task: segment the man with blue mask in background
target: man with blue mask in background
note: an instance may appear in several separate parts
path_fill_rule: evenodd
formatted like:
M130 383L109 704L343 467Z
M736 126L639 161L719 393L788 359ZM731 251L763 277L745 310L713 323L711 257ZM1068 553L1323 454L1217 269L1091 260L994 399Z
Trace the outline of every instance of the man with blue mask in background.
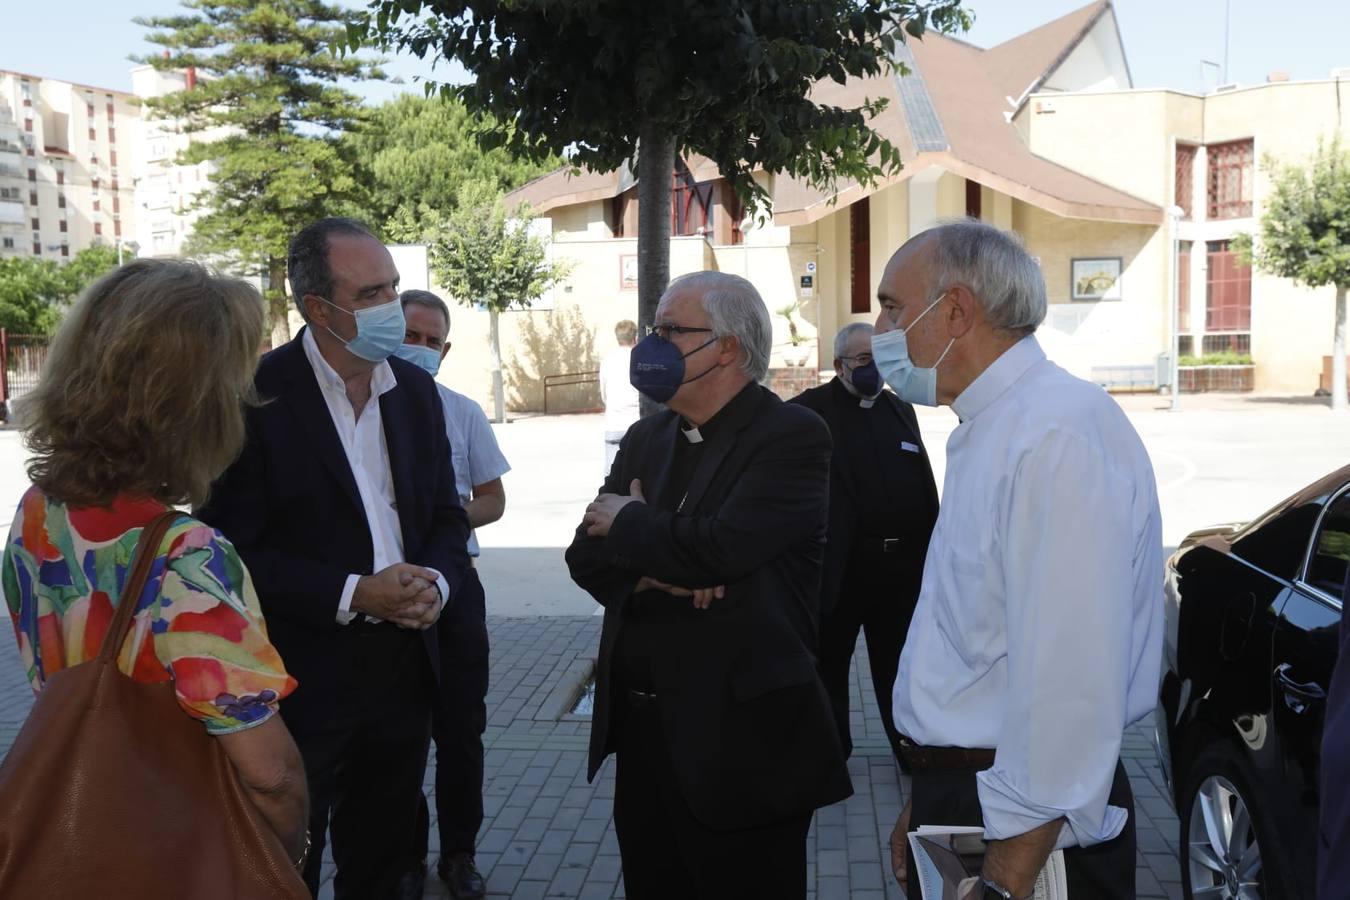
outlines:
M477 834L483 821L484 733L489 672L489 645L485 619L485 595L476 571L469 570L460 599L438 622L442 678L432 724L437 762L435 792L440 855L436 871L454 900L477 900L485 896L485 884L474 859ZM438 383L458 493L473 530L501 519L506 500L502 477L511 468L501 452L484 410L477 402ZM394 353L436 377L449 350L450 310L442 299L430 291L408 290L399 295L405 322L405 341ZM410 886L423 878L428 851L429 819L427 803L423 797L409 878ZM471 532L467 547L472 561L480 555L475 532Z
M771 352L772 324L762 298L748 280L723 273L702 271L673 280L660 301L651 333L633 349L629 368L635 388L669 408L630 427L599 495L588 507L566 556L572 579L604 606L590 747L590 779L610 753L617 754L614 813L626 894L630 900L766 897L804 900L807 889L806 836L813 810L846 797L852 790L830 705L816 663L819 592L827 516L830 440L826 425L809 409L785 404L762 385Z
M938 507L936 486L913 407L885 389L872 356L872 324L855 322L840 329L834 339L834 380L806 391L791 400L817 412L829 426L833 442L828 532L821 597L821 635L820 666L846 753L853 749L849 721L850 667L860 629L864 632L873 684L885 732L900 765L899 738L893 723L890 698L901 653L918 594L924 560Z
M432 380L422 369L392 355L404 341L405 322L398 296L399 274L389 251L364 225L350 218L326 218L299 231L289 244L288 273L292 294L306 325L299 335L260 359L254 383L262 404L248 407L248 440L239 457L219 479L199 516L231 540L252 575L271 638L300 686L279 709L303 756L311 804L311 852L303 875L311 892L318 894L326 835L331 829L335 899L402 897L431 731L440 656L435 626L443 611L459 602L469 571L469 523L456 491L442 405Z
M983 222L967 220L937 226L910 239L889 261L879 285L880 313L871 347L880 373L901 398L914 403L949 405L960 421L948 440L942 504L924 565L922 585L893 690L894 719L913 775L911 797L892 834L892 862L898 878L913 870L905 835L923 826L983 826L986 845L980 887L961 899L1028 897L1051 851L1063 848L1068 894L1076 900L1124 900L1135 897L1136 846L1133 797L1120 754L1124 729L1154 711L1160 675L1163 624L1161 527L1156 486L1148 453L1121 408L1101 388L1070 375L1047 359L1033 334L1046 316L1047 300L1041 269L1015 237Z

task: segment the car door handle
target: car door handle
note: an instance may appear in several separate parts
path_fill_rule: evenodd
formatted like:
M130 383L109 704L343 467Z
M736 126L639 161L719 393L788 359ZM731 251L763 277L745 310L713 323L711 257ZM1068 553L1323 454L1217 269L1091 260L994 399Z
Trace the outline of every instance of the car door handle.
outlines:
M1291 664L1283 663L1276 668L1274 674L1284 696L1284 701L1287 707L1296 714L1301 714L1307 711L1310 704L1326 700L1326 691L1316 682L1298 682L1289 674L1292 668Z

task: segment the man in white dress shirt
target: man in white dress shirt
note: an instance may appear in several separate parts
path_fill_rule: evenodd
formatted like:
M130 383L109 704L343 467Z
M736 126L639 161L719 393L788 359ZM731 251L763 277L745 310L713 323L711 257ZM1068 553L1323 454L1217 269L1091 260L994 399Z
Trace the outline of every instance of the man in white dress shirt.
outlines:
M630 426L640 418L640 398L630 379L630 366L631 354L637 338L637 324L630 320L622 320L615 325L615 334L618 347L608 353L600 363L599 382L604 409L605 475L607 476L619 448L620 443Z
M1152 467L1142 443L1118 405L1099 388L1074 377L1047 360L1033 334L1046 314L1045 286L1038 266L1014 237L977 221L941 225L910 240L891 258L881 281L873 357L887 382L908 402L950 406L961 421L948 442L942 505L925 562L922 587L893 690L894 717L913 776L912 802L903 811L892 838L893 865L902 881L908 867L904 834L923 825L983 825L988 846L981 880L967 897L1026 898L1051 851L1064 847L1070 897L1077 899L1134 897L1135 843L1132 796L1119 756L1123 730L1153 710L1159 681L1162 625L1160 516Z

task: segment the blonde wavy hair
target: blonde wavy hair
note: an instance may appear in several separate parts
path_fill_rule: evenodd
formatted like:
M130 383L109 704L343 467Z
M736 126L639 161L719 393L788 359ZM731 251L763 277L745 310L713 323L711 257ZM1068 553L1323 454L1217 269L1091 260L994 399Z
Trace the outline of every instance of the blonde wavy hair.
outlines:
M32 457L27 468L30 479L45 494L73 506L107 506L120 494L151 497L167 504L204 504L212 483L237 456L245 441L244 405L256 402L252 381L264 328L264 310L260 293L243 281L214 275L188 260L135 260L93 283L72 307L51 344L38 387L22 400L21 418Z

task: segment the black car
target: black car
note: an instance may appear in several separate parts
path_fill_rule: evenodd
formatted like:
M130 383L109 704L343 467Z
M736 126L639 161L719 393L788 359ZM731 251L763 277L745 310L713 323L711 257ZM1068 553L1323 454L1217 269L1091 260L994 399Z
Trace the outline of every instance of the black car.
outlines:
M1348 466L1326 476L1246 525L1210 528L1190 534L1167 562L1164 669L1155 721L1158 756L1180 819L1180 860L1186 897L1300 900L1315 897L1319 757L1326 696L1338 650L1338 633L1350 555L1350 470Z

